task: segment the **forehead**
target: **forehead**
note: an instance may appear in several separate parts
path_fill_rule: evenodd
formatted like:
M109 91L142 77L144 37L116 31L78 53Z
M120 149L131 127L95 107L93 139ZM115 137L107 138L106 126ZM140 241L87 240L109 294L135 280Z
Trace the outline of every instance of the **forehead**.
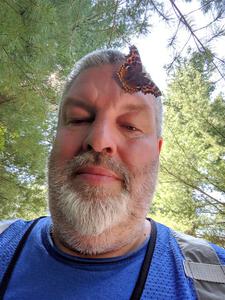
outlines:
M149 111L153 114L154 112L155 98L152 94L145 95L140 92L132 94L125 93L117 83L114 78L114 74L119 68L119 66L108 65L104 65L100 67L93 67L86 70L81 73L74 81L64 98L62 105L63 109L65 107L73 106L77 102L91 105L97 110L100 109L106 109L113 108L119 110L126 108L132 110L145 110Z

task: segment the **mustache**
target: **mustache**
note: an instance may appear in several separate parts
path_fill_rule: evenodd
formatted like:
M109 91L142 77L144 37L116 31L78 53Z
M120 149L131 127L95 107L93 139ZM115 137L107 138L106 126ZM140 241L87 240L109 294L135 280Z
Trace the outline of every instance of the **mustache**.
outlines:
M100 166L113 172L117 175L123 179L125 187L128 188L130 182L130 178L128 169L120 162L119 162L113 158L109 157L109 156L102 153L98 153L93 151L89 151L78 155L68 162L66 167L66 171L68 175L73 177L77 172L79 169L90 166L90 165L95 166Z

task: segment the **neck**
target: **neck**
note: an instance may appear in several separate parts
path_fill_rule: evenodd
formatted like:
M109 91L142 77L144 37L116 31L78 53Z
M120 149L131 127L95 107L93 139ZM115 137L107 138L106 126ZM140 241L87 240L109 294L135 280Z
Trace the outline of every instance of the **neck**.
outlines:
M65 237L65 233L59 233L56 227L53 226L52 238L56 246L63 252L71 255L76 256L87 258L110 258L124 255L135 250L142 245L145 240L149 237L151 229L151 223L147 220L143 220L143 222L135 225L137 226L131 226L132 223L130 222L126 224L121 224L110 229L97 236L80 236L77 232L71 231L66 234L70 236L69 242L65 241L69 239L60 238L61 236Z

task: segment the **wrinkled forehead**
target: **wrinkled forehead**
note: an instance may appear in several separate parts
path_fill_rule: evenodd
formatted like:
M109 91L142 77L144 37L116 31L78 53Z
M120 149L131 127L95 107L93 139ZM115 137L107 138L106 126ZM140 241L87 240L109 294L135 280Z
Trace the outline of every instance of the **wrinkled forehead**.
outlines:
M64 93L64 97L61 104L59 116L59 122L63 117L65 111L76 106L82 107L90 111L95 111L106 110L111 108L118 113L126 111L146 111L146 115L151 114L152 119L155 115L155 97L149 94L145 95L141 92L132 93L132 94L125 92L118 84L114 77L115 72L118 70L119 65L104 65L99 67L92 67L83 71L76 77L68 90Z
M113 84L112 79L115 83L114 79L114 75L118 69L120 65L112 65L106 64L108 65L104 65L89 67L83 70L78 74L74 77L70 77L70 81L65 87L65 89L63 93L63 97L62 102L64 102L68 96L69 96L73 93L79 90L83 90L84 93L86 88L92 84L95 83L99 89L100 90L104 89L106 87L106 83L108 83ZM98 79L104 79L103 81Z
M121 65L104 65L95 67L91 67L82 71L78 76L73 79L68 89L64 91L64 96L62 100L61 107L69 101L67 100L76 97L81 97L85 100L91 97L94 100L96 92L98 95L103 94L109 100L108 103L112 102L113 100L122 98L127 100L137 98L137 101L141 102L143 100L151 105L155 97L150 94L145 95L141 92L130 92L124 91L115 76L120 66Z

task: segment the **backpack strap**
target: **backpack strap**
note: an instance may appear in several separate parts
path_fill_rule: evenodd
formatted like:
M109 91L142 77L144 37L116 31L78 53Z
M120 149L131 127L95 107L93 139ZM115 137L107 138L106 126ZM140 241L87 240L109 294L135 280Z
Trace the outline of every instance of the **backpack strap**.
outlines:
M27 221L19 220L12 223L8 228L4 230L2 234L0 234L0 299L3 299L3 296L6 290L13 270L17 260L19 257L24 245L26 240L30 233L32 229L39 220L40 218L32 221Z
M176 240L180 248L185 259L183 263L186 276L192 278L197 294L199 300L225 300L225 265L222 265L216 253L207 241L184 234L176 231L171 231Z

